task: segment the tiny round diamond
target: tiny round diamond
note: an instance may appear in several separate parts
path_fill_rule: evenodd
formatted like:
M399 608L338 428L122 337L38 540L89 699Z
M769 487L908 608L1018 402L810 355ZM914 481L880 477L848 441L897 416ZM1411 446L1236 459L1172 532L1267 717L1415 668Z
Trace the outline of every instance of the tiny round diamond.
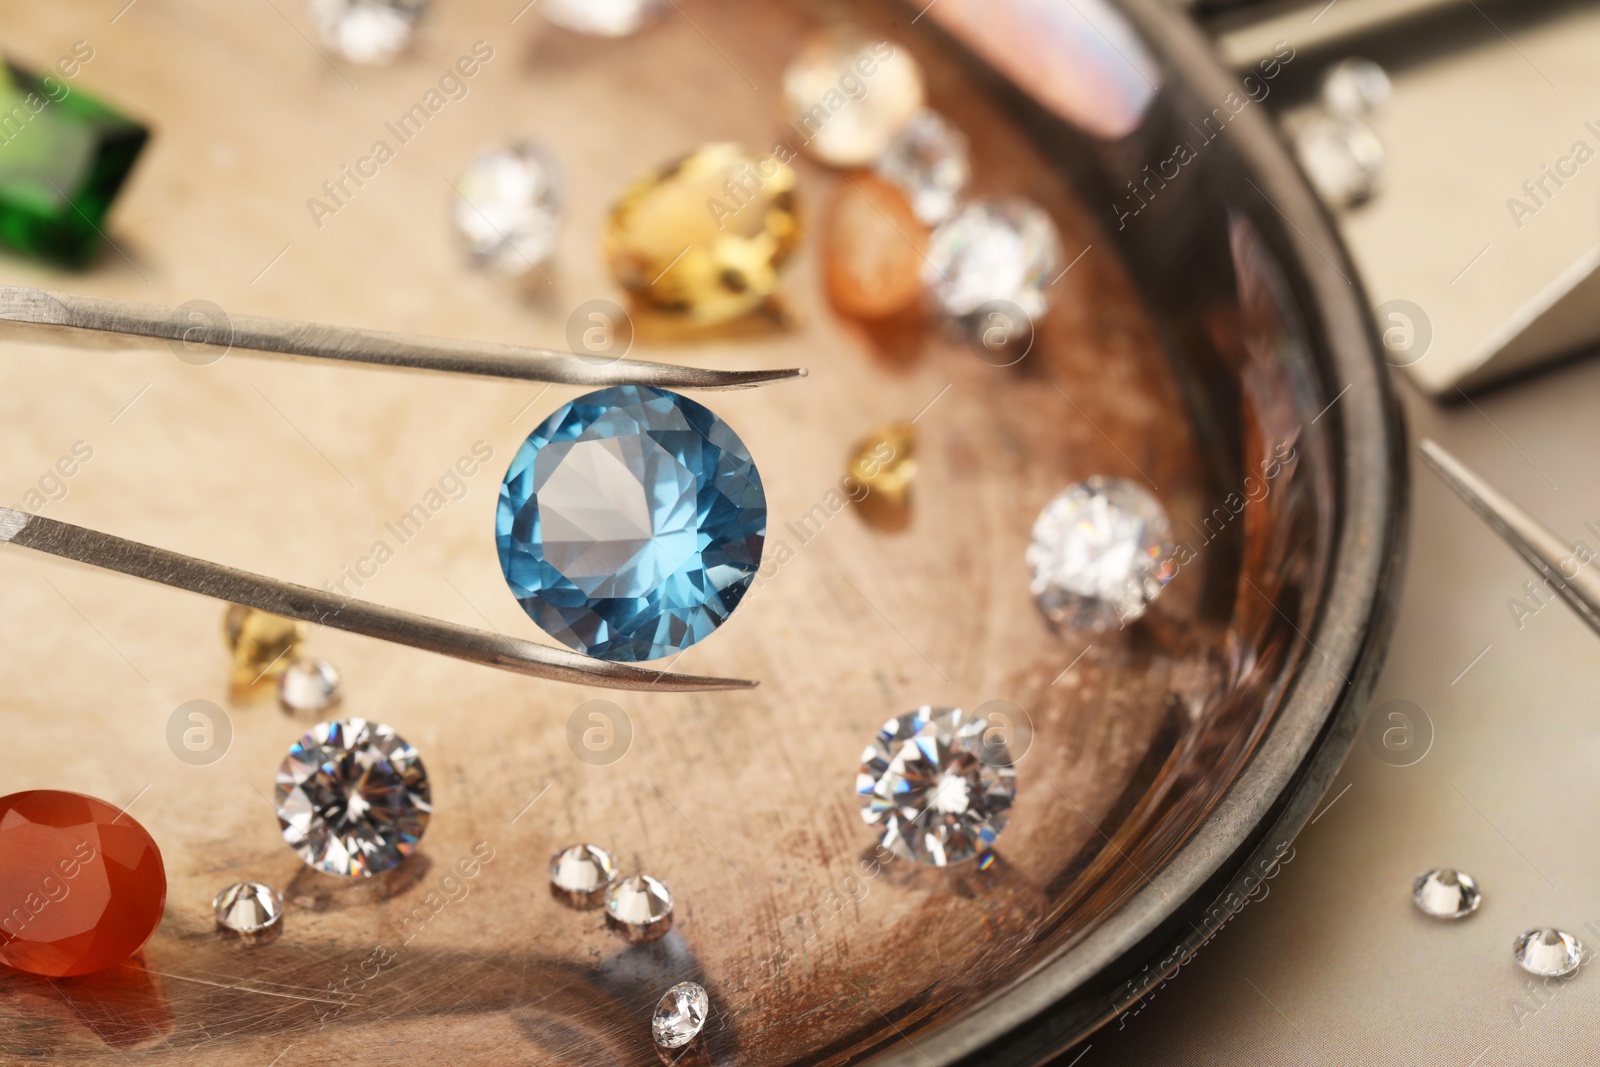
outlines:
M538 9L547 20L568 30L589 35L616 37L631 35L662 13L667 7L666 0L543 0Z
M564 196L560 166L548 150L534 141L521 141L479 154L457 182L453 214L457 233L471 261L511 276L532 271L551 257L556 247Z
M783 72L784 107L791 137L819 162L838 167L867 166L881 155L924 103L924 85L920 67L904 47L869 39L847 29L826 31L812 38Z
M1475 911L1482 899L1476 880L1464 872L1451 869L1435 869L1422 874L1414 881L1413 898L1419 910L1432 917L1442 919L1461 919Z
M666 884L648 875L635 875L615 882L606 895L607 923L632 943L652 941L666 934L671 929L673 904L670 889Z
M1357 205L1371 198L1379 188L1386 160L1385 148L1375 132L1362 120L1350 118L1319 117L1307 123L1295 137L1295 148L1298 160L1320 196L1332 207L1345 208Z
M1584 947L1576 938L1565 932L1552 928L1534 928L1523 933L1513 942L1513 953L1517 963L1528 972L1541 977L1565 977L1576 971L1583 962Z
M703 1029L709 1010L709 1000L706 990L695 982L682 982L671 987L658 1002L652 1021L652 1030L656 1045L668 1049L681 1048L695 1039Z
M431 815L430 791L426 772L416 750L385 725L357 718L319 724L293 745L278 771L274 800L285 839L308 865L319 870L348 877L366 877L391 869L414 851Z
M863 754L855 786L865 823L882 831L882 843L898 855L938 867L958 863L987 852L1006 825L1015 793L1015 771L1006 745L990 732L991 721L958 708L923 707L888 721Z
M266 930L280 921L283 910L283 900L280 892L264 884L253 882L242 882L230 886L219 892L214 899L213 906L218 928L241 934L255 934Z
M365 64L388 64L410 47L417 25L427 10L428 0L310 0L310 9L325 44L353 62Z
M338 703L341 698L341 677L336 667L328 661L320 659L298 659L278 677L278 692L280 704L287 712L320 713Z
M1383 68L1372 61L1351 56L1332 66L1322 75L1321 96L1324 106L1332 113L1345 117L1358 118L1380 110L1388 104L1392 95L1391 81Z
M1137 620L1177 572L1170 523L1160 502L1140 486L1122 478L1096 476L1068 487L1046 505L1034 525L1026 560L1032 571L1031 590L1045 616L1065 628L1101 631Z
M948 217L955 209L959 196L970 178L968 142L965 136L933 110L923 109L916 114L877 161L877 171L905 191L917 216L925 223L936 224Z
M1044 290L1056 275L1061 257L1060 237L1053 221L1043 209L1022 198L1010 197L968 202L933 232L922 272L924 284L946 313L962 318L992 301L1005 300L1015 304L1030 318L1040 318L1049 305Z
M552 856L549 869L552 892L558 899L575 907L584 908L593 907L601 903L606 890L615 879L616 872L614 860L604 848L590 844L575 844Z

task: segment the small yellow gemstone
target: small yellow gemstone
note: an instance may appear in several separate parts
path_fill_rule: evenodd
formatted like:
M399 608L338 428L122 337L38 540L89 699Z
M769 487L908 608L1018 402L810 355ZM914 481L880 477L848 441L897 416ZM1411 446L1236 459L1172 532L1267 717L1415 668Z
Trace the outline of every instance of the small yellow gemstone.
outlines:
M908 422L896 422L881 427L857 444L853 450L848 465L849 478L866 489L866 495L856 501L856 512L873 528L888 532L903 530L909 525L911 515L912 485L917 469L914 426Z
M787 164L793 153L783 145L759 158L736 144L713 143L633 182L613 206L603 240L602 253L617 282L649 304L710 324L729 321L756 309L776 291L778 269L797 244L801 233L795 193L796 174Z
M228 607L224 620L224 636L234 661L232 683L236 689L247 689L266 678L275 678L290 666L294 653L304 638L303 623L256 609L235 604Z

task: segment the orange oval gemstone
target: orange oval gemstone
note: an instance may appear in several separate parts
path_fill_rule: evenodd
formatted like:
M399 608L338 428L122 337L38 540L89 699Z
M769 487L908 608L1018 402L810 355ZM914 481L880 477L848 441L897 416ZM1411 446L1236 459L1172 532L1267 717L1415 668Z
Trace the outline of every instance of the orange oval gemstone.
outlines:
M0 964L38 975L57 977L86 974L119 964L143 946L159 925L167 892L164 868L155 840L134 819L108 803L76 793L51 790L32 790L0 797Z

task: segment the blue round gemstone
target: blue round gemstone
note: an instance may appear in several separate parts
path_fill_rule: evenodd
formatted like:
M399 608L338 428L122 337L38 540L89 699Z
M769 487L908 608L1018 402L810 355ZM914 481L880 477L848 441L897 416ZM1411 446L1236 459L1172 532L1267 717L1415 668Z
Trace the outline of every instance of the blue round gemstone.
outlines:
M586 394L559 409L527 438L514 456L501 488L495 529L500 562L510 588L530 618L554 638L577 651L609 661L641 661L665 657L698 643L724 622L742 598L760 563L767 521L765 494L748 450L725 422L701 405L674 393L645 386L621 386Z

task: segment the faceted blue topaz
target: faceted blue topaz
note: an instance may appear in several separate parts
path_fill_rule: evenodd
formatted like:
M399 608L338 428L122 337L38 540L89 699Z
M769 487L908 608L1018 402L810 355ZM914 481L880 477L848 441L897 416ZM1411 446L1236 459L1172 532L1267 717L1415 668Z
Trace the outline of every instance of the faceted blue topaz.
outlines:
M677 653L704 639L727 619L744 595L761 561L767 518L765 493L749 452L727 424L703 406L673 392L642 386L619 386L587 394L561 407L526 439L513 458L501 488L495 531L500 563L513 594L533 621L557 640L579 652L612 661L649 661Z

